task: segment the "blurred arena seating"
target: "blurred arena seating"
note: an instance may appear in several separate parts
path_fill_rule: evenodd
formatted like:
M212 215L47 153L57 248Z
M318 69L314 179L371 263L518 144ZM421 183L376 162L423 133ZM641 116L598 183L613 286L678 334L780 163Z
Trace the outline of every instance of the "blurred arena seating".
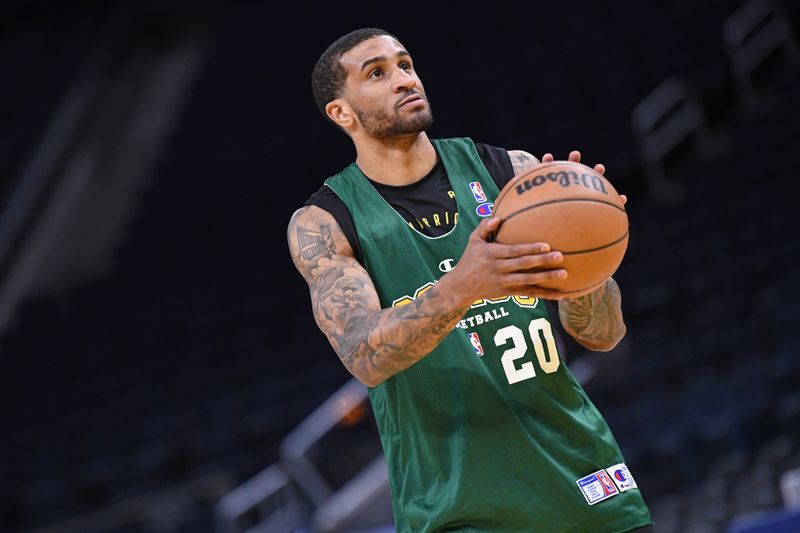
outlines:
M0 116L4 122L0 134L0 205L4 204L13 183L9 178L19 170L17 166L31 155L28 151L36 138L42 135L53 113L82 65L82 61L91 48L92 40L97 34L96 24L101 17L94 11L73 13L64 20L54 19L45 21L28 31L15 31L6 28L0 41L0 55L3 67L0 73Z
M301 5L276 15L270 6L241 2L219 10L201 71L182 109L177 126L108 273L64 295L29 297L0 339L0 531L214 531L243 531L273 517L272 531L309 531L325 501L304 479L283 442L350 378L313 324L305 289L286 252L284 230L290 214L349 151L305 124L322 120L313 108L281 106L268 70L306 75L329 36L303 43L336 13L318 4L319 16L280 45L299 48L298 57L247 54L266 46L264 34L302 16ZM562 153L576 147L600 155L630 199L631 242L619 274L629 337L613 354L569 354L572 362L591 360L600 368L585 386L613 430L653 512L659 532L723 532L735 519L781 509L780 475L800 466L800 283L797 276L800 181L792 171L800 137L800 75L780 66L767 82L772 96L745 111L722 43L722 26L741 2L676 0L658 3L585 3L583 17L570 17L569 6L554 6L548 16L566 21L575 36L602 26L602 38L560 39L555 25L530 34L522 21L488 14L477 29L502 32L508 44L530 52L530 64L555 71L574 60L561 83L542 83L534 76L484 88L491 95L527 103L520 113L478 107L472 115L463 113L463 100L433 94L439 136L482 133L478 140ZM0 176L15 175L79 67L75 59L88 51L99 6L69 18L40 19L33 31L3 34L0 58L10 83L0 84L0 114L14 120L0 130ZM678 155L668 169L684 193L678 203L647 196L627 118L637 103L671 75L695 87L718 147L707 154ZM333 469L357 441L364 446L356 466L371 465L375 430L366 424L313 450L333 492L347 484L356 467ZM245 493L275 495L249 520L223 522L215 506L246 484ZM461 89L475 74L430 68L429 84ZM489 55L468 60L501 71L514 66ZM286 143L303 138L321 150L311 158ZM86 32L86 40L67 39L69 46L54 46L65 32ZM786 1L785 5L797 28L800 3ZM16 182L0 181L0 207ZM439 46L444 57L468 31ZM231 515L256 507L259 502L245 500ZM436 30L436 21L420 23L420 32Z

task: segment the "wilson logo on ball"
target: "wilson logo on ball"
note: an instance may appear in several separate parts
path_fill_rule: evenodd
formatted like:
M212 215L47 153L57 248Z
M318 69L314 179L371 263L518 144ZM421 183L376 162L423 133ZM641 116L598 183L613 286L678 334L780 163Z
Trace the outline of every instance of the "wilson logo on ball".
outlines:
M579 174L571 171L561 171L542 174L526 179L521 183L517 184L515 188L517 195L521 195L533 188L549 182L553 182L557 183L563 187L580 186L608 195L604 184L603 179L599 176L588 173Z
M584 165L567 161L545 163L510 181L500 192L495 202L494 215L503 221L495 235L494 241L501 244L548 243L553 251L560 251L564 260L557 266L569 272L566 278L543 281L538 286L559 291L570 296L580 296L598 288L616 271L622 260L628 245L628 220L624 201L609 181Z

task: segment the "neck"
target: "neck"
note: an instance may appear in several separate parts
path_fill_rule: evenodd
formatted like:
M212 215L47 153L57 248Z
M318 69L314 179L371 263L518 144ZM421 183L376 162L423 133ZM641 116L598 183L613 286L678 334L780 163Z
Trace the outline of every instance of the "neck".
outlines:
M357 154L356 163L363 173L373 180L377 182L389 185L405 185L415 182L427 175L436 164L437 156L434 148L425 131L420 133L388 140L381 140L369 138L362 138L355 142Z

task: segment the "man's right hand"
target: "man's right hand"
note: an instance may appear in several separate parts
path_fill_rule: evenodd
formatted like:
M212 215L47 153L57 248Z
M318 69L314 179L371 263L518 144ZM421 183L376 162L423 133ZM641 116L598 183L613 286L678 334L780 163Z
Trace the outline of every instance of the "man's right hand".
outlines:
M516 244L512 245L491 242L492 237L502 223L502 218L494 217L482 221L470 236L468 243L461 258L454 269L440 279L439 284L444 283L448 291L463 296L463 303L470 303L483 298L487 299L498 298L511 295L522 295L544 299L559 300L565 297L563 293L537 286L542 282L567 278L567 270L558 267L563 261L563 255L557 251L552 251L547 243Z

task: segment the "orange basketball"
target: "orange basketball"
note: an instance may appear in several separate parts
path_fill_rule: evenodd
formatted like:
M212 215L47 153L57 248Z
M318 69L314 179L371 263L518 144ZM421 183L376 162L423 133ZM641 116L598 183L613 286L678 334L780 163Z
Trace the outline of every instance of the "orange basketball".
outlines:
M564 256L563 266L568 272L567 279L544 282L541 286L567 293L583 293L600 285L617 270L624 256L628 242L628 220L623 201L609 181L584 164L562 161L542 164L512 179L499 194L495 203L494 215L504 219L495 236L495 242L510 244L541 242L549 243L552 250L561 252Z

